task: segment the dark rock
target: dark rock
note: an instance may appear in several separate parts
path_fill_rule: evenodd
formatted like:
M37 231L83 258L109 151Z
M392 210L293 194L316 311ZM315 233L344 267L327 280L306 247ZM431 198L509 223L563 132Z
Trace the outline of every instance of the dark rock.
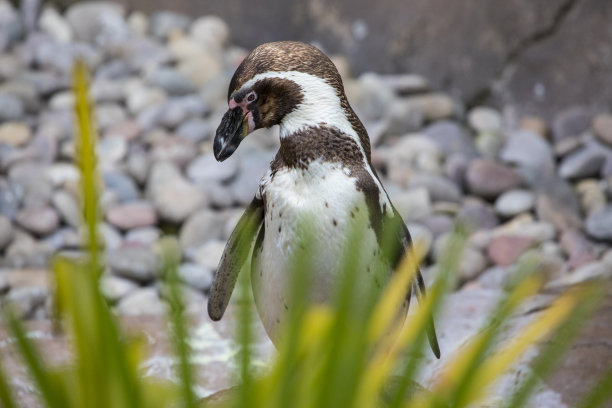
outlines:
M559 141L568 137L578 136L590 127L592 118L592 115L589 111L582 107L574 107L572 108L566 109L558 113L555 117L552 124L553 136L555 141Z
M605 160L605 157L602 151L589 146L586 146L566 156L559 167L559 175L564 178L568 179L583 178L598 175Z

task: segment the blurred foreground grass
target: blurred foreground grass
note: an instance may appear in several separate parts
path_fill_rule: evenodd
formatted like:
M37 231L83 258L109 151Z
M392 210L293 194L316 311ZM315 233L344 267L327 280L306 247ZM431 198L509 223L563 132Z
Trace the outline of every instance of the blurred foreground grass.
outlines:
M505 296L498 301L485 326L458 355L446 356L445 367L428 391L412 381L423 368L421 354L427 352L426 329L429 313L436 313L454 282L454 271L459 262L466 236L459 228L454 234L429 295L405 324L394 319L394 312L402 302L417 269L420 252L418 247L403 261L382 295L377 297L355 299L355 274L348 256L334 305L307 308L308 259L296 259L294 276L291 280L291 312L277 356L265 372L254 373L251 345L253 337L249 274L242 272L239 283L237 336L241 349L236 380L241 384L216 402L198 401L193 391L195 387L190 361L189 332L177 274L180 250L174 239L166 236L160 243L167 289L167 313L178 365L178 383L144 378L138 368L145 357L144 343L137 337L127 337L99 291L98 278L103 269L97 225L100 215L95 151L96 132L88 99L88 77L84 63L75 64L73 76L79 164L81 175L81 201L86 227L87 258L78 260L57 256L52 265L56 292L55 301L59 328L66 332L74 350L73 362L64 367L49 367L42 354L26 336L22 322L4 307L4 323L9 327L24 363L28 368L44 406L56 408L83 407L193 407L197 406L242 407L449 407L480 406L486 404L490 388L532 345L540 344L540 352L532 363L532 370L501 405L505 407L524 407L539 380L550 373L603 296L604 286L593 282L567 291L511 340L500 342L500 336L512 315L525 300L537 293L542 284L536 265L522 264ZM612 370L585 396L583 408L603 406L612 394ZM0 402L4 408L18 407L10 383L0 360ZM359 253L359 239L352 239L354 252ZM542 343L554 336L555 342Z

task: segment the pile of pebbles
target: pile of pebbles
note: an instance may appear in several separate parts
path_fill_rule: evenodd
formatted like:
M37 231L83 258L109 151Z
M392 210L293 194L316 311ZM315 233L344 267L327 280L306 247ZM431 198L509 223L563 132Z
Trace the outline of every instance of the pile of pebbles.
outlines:
M0 2L0 296L15 304L23 317L45 318L49 311L48 262L58 252L78 255L81 250L81 218L77 196L79 176L75 163L75 147L69 73L75 56L84 57L92 71L91 91L100 137L97 151L101 178L103 219L99 230L105 244L107 270L101 282L104 293L120 314L161 313L164 309L159 281L160 265L156 243L163 234L176 232L183 252L180 272L189 304L202 314L214 271L227 239L278 148L278 129L260 130L248 138L233 157L219 165L212 155L212 135L227 105L226 92L232 73L248 51L230 44L227 24L213 15L196 18L161 10L149 16L109 2L72 4L63 14L50 5L37 10L37 1L24 1L18 11L8 2ZM500 289L520 259L528 256L542 264L548 287L565 286L591 278L612 277L612 115L578 107L559 112L549 124L539 117L517 117L509 107L503 112L484 106L467 110L460 100L431 89L425 77L409 74L352 76L347 61L339 55L333 59L344 78L348 97L370 134L374 148L371 157L390 196L415 238L427 244L428 254L425 269L435 268L455 220L463 220L473 229L459 271L459 284Z

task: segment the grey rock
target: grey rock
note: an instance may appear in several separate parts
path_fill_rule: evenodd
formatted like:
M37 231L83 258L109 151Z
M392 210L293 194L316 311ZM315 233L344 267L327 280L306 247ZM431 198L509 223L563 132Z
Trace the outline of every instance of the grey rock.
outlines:
M197 149L191 141L179 137L171 136L157 142L150 155L153 161L170 161L183 168L188 163L193 160L197 153Z
M497 132L501 131L502 121L502 117L498 111L489 107L480 106L472 109L468 114L468 122L471 128L478 132Z
M431 198L427 189L422 187L391 195L390 199L405 222L419 220L429 215L432 211L431 202Z
M11 241L13 238L13 228L9 219L2 215L0 215L0 250L4 249Z
M455 153L448 156L444 164L444 174L450 179L458 186L462 189L466 190L466 176L468 168L471 160L464 155L460 153Z
M201 265L193 263L182 263L178 269L178 277L185 283L198 290L206 292L210 289L213 279L213 273L208 269Z
M180 231L180 243L183 250L188 251L200 246L213 239L220 239L225 223L225 219L218 214L220 213L207 209L202 209L189 217L185 222Z
M417 130L422 126L423 120L423 113L421 109L409 100L400 99L391 104L385 113L386 129L385 133L388 133L396 135L402 135L409 132L413 132Z
M553 136L555 141L558 141L568 137L579 135L590 127L592 118L592 114L586 109L582 107L573 107L561 111L554 117L552 125Z
M431 231L423 224L419 223L412 222L407 224L407 227L411 236L413 242L423 246L423 253L426 257L433 245L434 237Z
M561 163L559 170L559 175L564 178L569 179L581 178L598 175L605 160L605 157L602 151L589 146L586 146L566 156Z
M371 120L380 120L386 113L387 107L391 106L395 97L393 91L378 75L371 73L367 73L360 76L358 80L360 87L362 91L361 98L357 101L357 105L360 111L363 112L364 119Z
M502 290L507 287L508 282L511 275L508 267L499 266L495 265L487 269L478 277L476 281L480 287L485 289Z
M447 156L456 153L460 153L469 158L473 158L478 156L478 152L475 147L472 137L467 133L463 127L456 122L448 120L442 120L434 123L423 129L423 133L438 146L443 155Z
M120 314L127 316L152 315L159 315L164 314L166 309L161 299L159 298L157 289L153 287L146 287L144 288L136 289L121 299L117 305L117 309Z
M42 307L46 300L49 293L49 289L39 286L24 286L11 289L4 299L7 303L11 305L14 314L19 318L25 319L33 316L37 308Z
M112 225L122 230L130 230L136 228L148 227L156 224L158 220L155 209L150 203L141 201L133 201L127 203L117 204L108 208L106 215L108 222Z
M147 189L161 218L171 222L180 223L199 208L205 205L206 201L203 191L187 181L181 176L179 171L174 165L169 162L157 162L152 168L148 183Z
M166 67L162 67L152 72L147 78L149 83L166 91L167 94L172 95L183 95L195 92L197 87L191 82L191 80L174 69Z
M210 240L210 241L188 253L188 258L192 261L212 271L216 271L218 266L226 244L226 242L221 240Z
M102 242L107 250L112 250L117 249L121 246L122 242L122 237L118 230L108 223L103 222L98 226L99 232L99 236Z
M74 196L66 191L59 190L54 193L52 199L53 205L61 217L61 218L66 224L75 228L82 224L82 215L81 210Z
M572 269L597 260L594 243L587 239L583 234L583 233L577 230L566 230L561 236L560 243L563 250L569 257L568 264Z
M119 105L114 103L106 102L104 103L96 104L95 111L96 115L97 123L100 129L103 130L110 126L123 121L127 119L127 114L125 110Z
M105 298L110 302L114 303L125 297L139 288L137 284L130 280L122 278L117 276L105 274L100 279L100 289Z
M21 201L24 207L38 207L43 206L49 203L53 192L53 188L50 181L44 176L48 167L44 164L33 162L22 162L12 166L9 171L9 178L12 183L20 187L23 191Z
M612 241L612 206L606 206L605 208L588 216L585 222L586 231L589 236L595 239Z
M538 134L526 130L522 130L513 133L509 136L500 154L500 159L509 164L514 164L520 169L522 174L526 177L526 181L532 184L536 181L550 176L555 173L555 165L553 152L549 144Z
M59 42L66 43L70 42L73 38L73 33L72 28L65 18L54 8L50 6L46 6L43 10L38 20L38 26L41 31L42 32L49 35L55 40Z
M50 248L54 251L66 250L78 248L82 247L82 238L79 234L75 228L65 227L58 230L45 237L42 241L42 243Z
M130 230L126 233L124 241L125 241L126 245L130 245L134 244L149 247L153 247L157 242L161 236L161 232L158 228L152 227L141 227Z
M16 97L8 93L4 92L0 92L0 121L19 120L24 114L24 107L22 101Z
M121 247L117 249L108 251L107 256L107 263L112 272L118 275L138 282L145 283L154 280L158 275L160 266L156 255L151 249L143 247Z
M215 207L222 208L226 208L231 206L234 202L233 196L231 190L226 186L216 182L207 182L201 186L206 194L210 201L210 205Z
M201 119L196 118L194 119L190 119L179 125L175 132L179 136L186 139L196 143L211 139L214 133L214 129L209 122Z
M522 179L520 175L513 170L502 165L489 160L482 159L478 159L471 162L467 170L466 179L469 190L475 194L487 199L495 198L505 191L520 187L522 183Z
M457 214L457 221L464 223L474 230L485 229L490 229L495 227L500 223L493 209L487 204L479 200L471 199L464 201L463 205Z
M112 45L120 43L130 36L130 31L124 19L125 10L120 4L102 1L77 3L70 6L66 12L65 17L72 29L77 40L88 42L103 46L108 45Z
M150 21L149 28L152 35L160 39L165 40L172 32L179 31L185 32L191 23L191 19L187 16L181 14L168 11L159 11L161 12L156 12L151 16Z
M8 45L14 44L21 39L24 34L24 28L23 23L17 11L15 10L10 2L6 1L0 3L0 32L6 40Z
M511 190L505 192L496 199L495 206L496 212L503 217L512 217L521 213L530 211L533 209L535 202L535 195L531 192L527 190Z
M200 17L193 22L190 29L190 36L206 47L214 49L216 48L223 47L228 43L230 32L229 28L226 22L220 18L216 16L209 15L209 16Z
M237 158L230 158L222 163L219 163L211 152L198 157L187 166L186 173L189 179L195 183L200 184L205 184L211 182L222 182L227 181L234 177L238 173L239 167L239 162Z
M266 171L274 155L273 151L266 151L256 150L248 152L244 149L242 154L238 156L241 166L239 174L230 185L233 197L238 203L245 204L250 203L259 185L259 181Z
M425 187L429 193L432 201L440 201L461 202L462 194L460 188L450 180L440 175L428 173L419 173L410 178L408 185L409 188Z
M120 202L126 202L136 200L139 198L139 191L135 182L123 172L115 170L103 172L103 177L106 188L112 190L117 196Z
M150 162L148 155L142 150L131 152L128 156L126 166L127 171L138 183L143 184L146 182L147 178L149 172Z
M37 235L45 235L50 233L59 226L59 217L57 212L52 208L48 206L44 206L42 207L35 207L22 209L17 213L16 220L19 225L25 229Z
M450 232L454 224L454 220L450 216L443 214L433 214L429 216L424 218L420 222L430 231L431 231L435 239L436 238L445 233Z
M15 183L11 183L4 179L0 179L0 214L12 220L16 215L19 209L22 197L23 197L23 190L21 186Z

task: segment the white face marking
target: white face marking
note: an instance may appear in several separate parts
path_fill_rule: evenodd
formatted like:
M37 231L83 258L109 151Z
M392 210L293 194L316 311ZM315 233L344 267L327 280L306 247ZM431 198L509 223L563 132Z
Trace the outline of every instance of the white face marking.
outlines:
M242 86L239 90L251 88L257 82L263 79L272 78L288 79L296 83L302 89L303 99L296 109L284 117L280 125L280 134L281 140L307 128L325 125L335 128L352 138L357 144L362 154L363 165L380 189L379 204L383 213L387 210L387 215L391 216L389 200L382 186L374 175L367 161L365 152L361 143L359 136L349 121L334 88L321 78L310 74L297 71L284 71L282 72L268 72L256 75Z

